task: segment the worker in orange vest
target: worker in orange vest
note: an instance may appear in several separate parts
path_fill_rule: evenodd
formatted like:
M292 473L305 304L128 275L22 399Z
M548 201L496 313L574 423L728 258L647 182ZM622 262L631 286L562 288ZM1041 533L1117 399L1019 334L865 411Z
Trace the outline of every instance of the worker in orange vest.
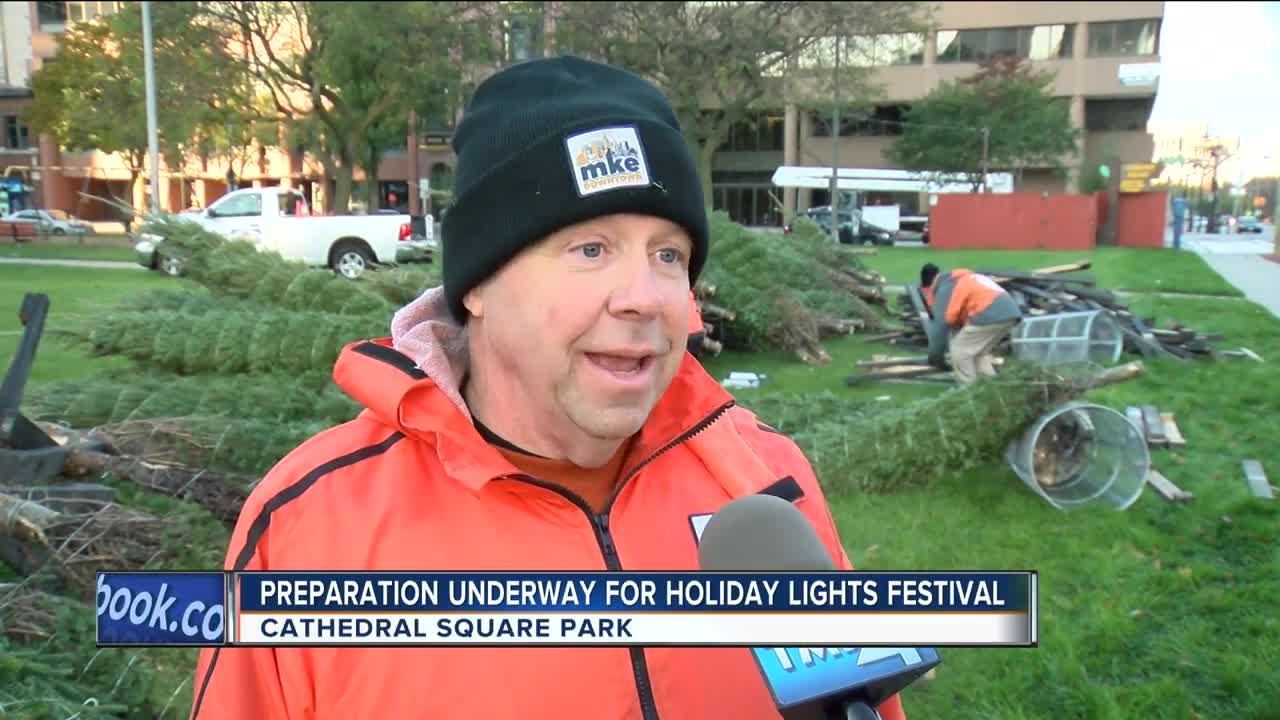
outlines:
M994 377L993 351L1022 318L1021 309L1008 293L990 277L965 269L943 272L930 262L921 268L921 286L932 313L932 321L928 330L930 363L936 367L945 368L945 352L950 348L951 364L960 384L972 384L982 377Z

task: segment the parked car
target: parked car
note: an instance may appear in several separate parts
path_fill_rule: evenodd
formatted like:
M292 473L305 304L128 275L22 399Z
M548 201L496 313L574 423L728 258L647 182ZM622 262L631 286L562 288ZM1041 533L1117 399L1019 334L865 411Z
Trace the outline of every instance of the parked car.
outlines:
M205 209L176 215L177 220L196 223L227 238L249 240L261 250L275 252L285 259L328 268L347 278L356 279L372 266L431 261L436 247L432 223L425 223L422 233L414 233L411 216L398 214L312 216L303 194L297 191L272 187L239 189L220 198ZM176 276L182 273L180 258L164 253L163 238L145 233L135 245L138 263Z
M38 234L66 235L75 235L94 234L94 229L92 224L74 217L62 210L27 209L11 213L3 218L3 222L12 223L33 223Z
M860 211L853 210L839 212L840 223L838 233L838 239L842 244L879 245L893 246L894 242L894 233L862 220ZM817 224L826 232L830 233L831 223L831 209L827 206L807 209L803 215Z
M1237 220L1236 229L1236 233L1262 233L1263 229L1261 224L1256 217L1250 216L1242 216Z

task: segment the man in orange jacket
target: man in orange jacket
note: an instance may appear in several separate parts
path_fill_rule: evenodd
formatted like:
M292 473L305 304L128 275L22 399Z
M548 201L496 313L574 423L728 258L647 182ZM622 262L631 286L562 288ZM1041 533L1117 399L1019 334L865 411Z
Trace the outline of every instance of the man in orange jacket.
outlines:
M991 278L965 269L943 273L931 262L921 268L921 285L932 313L932 323L928 330L930 363L938 367L945 367L944 355L949 346L954 373L961 384L972 384L982 377L994 377L993 351L1021 319L1021 309L1009 294Z
M455 135L456 203L444 222L443 283L402 309L391 322L391 337L348 345L336 363L334 380L366 407L355 419L311 438L278 463L252 492L234 530L225 565L231 570L434 571L684 571L698 569L696 520L747 494L767 493L786 498L813 524L838 567L851 568L814 472L796 445L740 406L686 351L690 288L707 260L708 226L696 168L669 103L656 88L631 73L571 57L522 62L481 83ZM193 719L483 718L772 719L780 717L750 653L746 648L357 648L242 648L204 649L195 672ZM886 720L904 718L897 696L880 706Z

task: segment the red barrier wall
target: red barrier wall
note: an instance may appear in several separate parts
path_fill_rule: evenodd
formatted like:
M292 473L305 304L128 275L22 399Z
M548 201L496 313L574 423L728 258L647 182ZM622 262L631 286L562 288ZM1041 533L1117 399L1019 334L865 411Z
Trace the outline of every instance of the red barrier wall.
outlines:
M944 249L1021 249L1086 250L1095 247L1099 214L1097 198L1087 195L1060 194L1046 196L1039 193L1010 193L1006 194L941 194L930 214L930 246Z
M1143 192L1141 193L1124 193L1119 196L1119 211L1117 221L1116 244L1123 247L1154 248L1165 248L1166 208L1168 203L1167 192Z

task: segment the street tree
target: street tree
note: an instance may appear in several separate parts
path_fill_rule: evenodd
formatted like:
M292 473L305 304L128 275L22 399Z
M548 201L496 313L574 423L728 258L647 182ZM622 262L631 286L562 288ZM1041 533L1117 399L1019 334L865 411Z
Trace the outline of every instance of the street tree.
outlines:
M1209 176L1210 182L1207 213L1208 215L1207 232L1216 234L1219 230L1219 198L1221 194L1221 190L1218 179L1219 171L1222 165L1234 156L1232 150L1224 143L1216 139L1207 143L1198 149L1196 158L1192 160L1191 165Z
M1046 167L1065 172L1064 159L1075 151L1082 132L1071 125L1068 106L1052 95L1053 74L1035 70L1019 58L1001 56L984 62L976 75L943 83L904 113L903 132L886 151L887 158L905 168L936 176L949 174L964 175L975 191L982 185L984 171L1012 170L1019 178L1026 167Z
M786 102L800 100L802 105L824 103L832 88L825 83L829 72L814 72L814 66L823 66L824 47L833 45L834 36L868 36L914 28L926 6L915 2L634 2L571 2L559 4L555 22L556 49L625 67L653 81L668 94L697 162L707 202L711 202L711 159L736 124L748 120L760 109L781 110ZM858 98L867 74L852 70L840 80L851 100Z
M340 3L299 1L285 2L215 2L203 4L206 15L234 31L248 71L270 99L276 119L317 140L313 148L335 186L331 206L336 212L347 212L356 168L370 160L370 141L389 136L389 132L376 129L390 118L405 117L410 107L445 102L447 88L456 92L462 81L463 60L484 49L490 11L481 3L422 2L410 3Z
M73 151L96 149L106 153L118 153L131 176L128 197L115 199L132 207L132 191L146 165L148 153L143 39L140 6L128 3L115 14L70 26L62 37L56 62L48 62L32 77L33 101L25 118L32 128L53 138L60 146ZM251 101L252 89L219 39L218 29L200 21L195 4L184 3L157 3L152 14L158 129L158 138L169 169L180 167L188 154L203 138L239 121Z

